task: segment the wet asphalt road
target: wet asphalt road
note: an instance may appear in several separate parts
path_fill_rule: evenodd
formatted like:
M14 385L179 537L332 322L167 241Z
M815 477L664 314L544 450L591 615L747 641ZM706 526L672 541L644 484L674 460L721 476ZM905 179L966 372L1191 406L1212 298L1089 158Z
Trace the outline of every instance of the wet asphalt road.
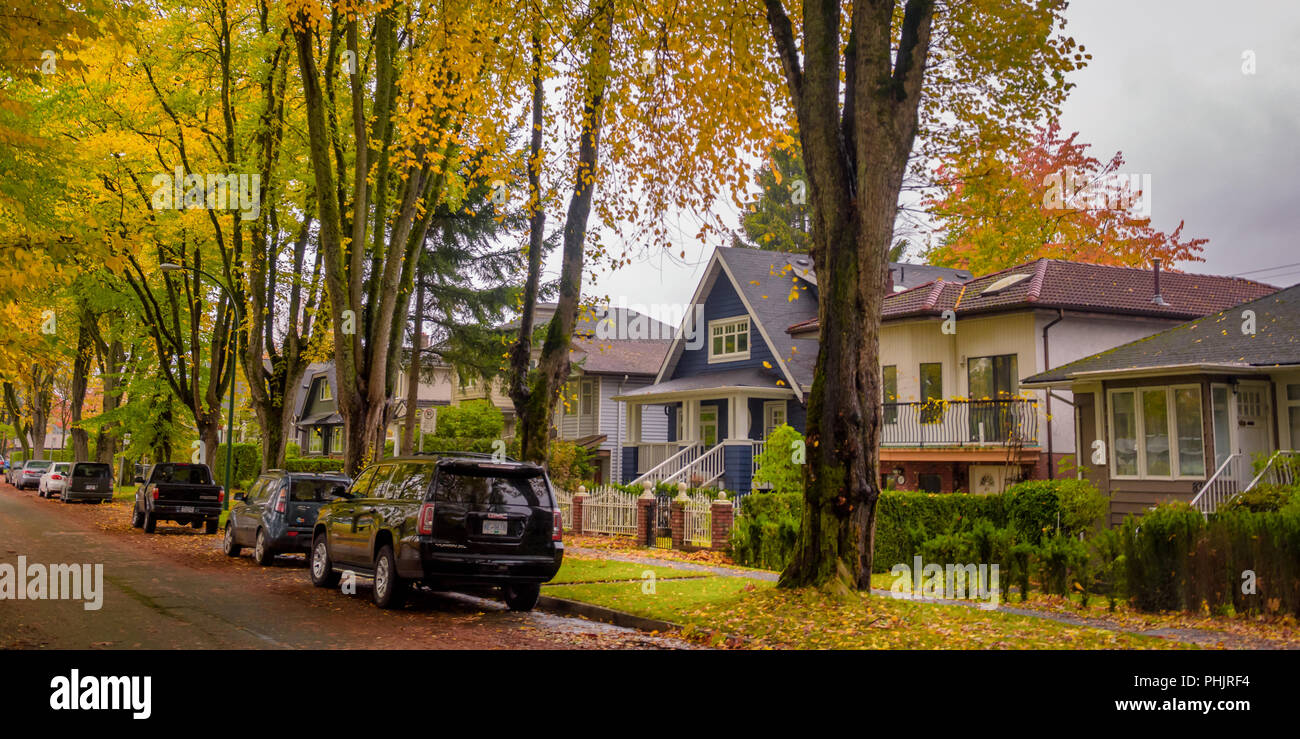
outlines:
M293 648L328 649L440 648L461 649L670 648L686 646L676 640L542 612L519 614L506 611L497 600L454 594L415 593L401 611L380 611L370 603L368 581L361 580L354 596L311 586L302 557L280 557L273 567L259 567L247 556L230 560L219 551L219 537L161 523L155 536L129 526L129 503L67 505L0 483L0 561L17 567L20 554L30 564L103 564L102 608L86 611L84 601L0 599L0 648L125 649L240 649Z

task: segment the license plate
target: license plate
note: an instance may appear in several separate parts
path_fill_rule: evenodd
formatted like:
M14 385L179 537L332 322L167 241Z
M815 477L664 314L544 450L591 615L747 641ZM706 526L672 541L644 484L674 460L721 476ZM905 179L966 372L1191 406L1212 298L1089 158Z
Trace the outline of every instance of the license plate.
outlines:
M88 491L95 491L98 489L97 485L91 484L89 484L85 486L85 490Z
M506 535L508 522L503 520L483 520L482 533L485 535Z
M178 509L182 513L194 513L196 509L192 506L183 506Z

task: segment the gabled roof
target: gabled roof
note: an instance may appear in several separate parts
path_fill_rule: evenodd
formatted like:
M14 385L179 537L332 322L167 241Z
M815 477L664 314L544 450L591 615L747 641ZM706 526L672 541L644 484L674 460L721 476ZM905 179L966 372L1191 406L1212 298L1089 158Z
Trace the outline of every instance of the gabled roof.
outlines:
M1204 371L1261 368L1300 365L1300 284L1212 315L1190 321L1167 330L1026 378L1024 384L1062 383L1087 376L1110 375L1157 370L1175 370ZM1254 334L1242 333L1248 322L1248 310L1254 313Z
M295 400L294 418L301 418L306 406L314 380L318 377L323 376L327 378L331 388L336 388L337 384L335 380L335 366L333 362L316 362L308 365L299 384Z
M950 309L958 315L1002 311L1029 307L1054 308L1171 318L1194 318L1222 310L1247 300L1259 298L1276 291L1275 287L1242 278L1162 271L1160 275L1160 293L1164 303L1154 302L1154 270L1066 261L1043 258L963 282L937 281L885 298L882 319L887 320L909 316L936 315Z

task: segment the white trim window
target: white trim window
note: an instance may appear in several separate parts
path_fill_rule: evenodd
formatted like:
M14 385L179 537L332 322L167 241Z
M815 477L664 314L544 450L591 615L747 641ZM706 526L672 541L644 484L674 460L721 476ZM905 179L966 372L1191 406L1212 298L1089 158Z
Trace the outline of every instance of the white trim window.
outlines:
M1289 444L1286 448L1294 450L1300 447L1300 380L1284 383L1278 396L1281 400L1281 412L1284 416L1282 426L1289 431Z
M343 454L343 439L344 427L341 426L331 427L330 440L330 454Z
M319 390L319 401L327 401L332 400L332 389L328 380L329 379L322 379Z
M315 454L320 454L323 450L323 435L321 427L313 427L308 431L309 441L309 452Z
M750 358L750 320L748 316L714 320L709 322L708 327L710 339L708 363L742 360Z
M1111 475L1116 478L1141 479L1204 479L1206 475L1204 420L1200 385L1182 385L1162 387L1140 387L1108 390L1109 433L1111 441Z
M779 401L765 401L764 406L764 429L763 438L767 439L776 428L787 423L787 408L786 401L781 400Z
M583 379L580 384L580 412L582 416L594 416L597 410L596 383L594 379Z

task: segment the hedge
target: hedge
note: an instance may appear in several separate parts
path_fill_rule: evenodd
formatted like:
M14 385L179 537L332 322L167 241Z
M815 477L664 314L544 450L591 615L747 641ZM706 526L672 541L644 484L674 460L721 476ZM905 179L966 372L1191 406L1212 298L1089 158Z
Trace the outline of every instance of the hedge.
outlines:
M289 472L339 472L343 470L344 460L335 458L319 457L286 458L285 470Z
M998 528L1006 527L1008 515L1005 495L943 494L890 490L882 493L877 501L875 547L873 572L888 572L894 564L902 563L911 566L914 556L921 552L921 544L937 535L952 533L963 528L968 528L978 521L988 521Z
M243 488L248 481L256 480L261 471L261 443L234 443L233 447L234 451L232 477ZM210 466L214 479L223 484L225 479L227 444L220 444L217 449L214 460Z
M795 493L753 493L745 496L743 514L738 519L730 543L731 557L738 565L780 570L788 564L796 548L801 515L802 495Z

